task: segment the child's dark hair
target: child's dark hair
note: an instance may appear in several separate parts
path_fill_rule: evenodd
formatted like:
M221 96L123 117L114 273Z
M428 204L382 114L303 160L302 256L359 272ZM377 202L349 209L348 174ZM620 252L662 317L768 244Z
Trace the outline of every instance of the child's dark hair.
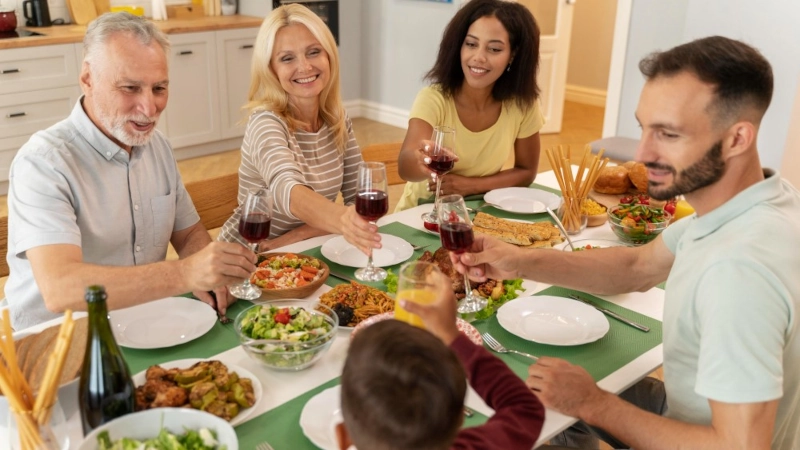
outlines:
M452 444L463 420L463 403L466 390L466 374L455 354L438 339L426 331L395 320L387 320L370 326L359 333L351 343L341 379L341 403L345 426L354 445L358 448L376 450L387 449L447 449Z

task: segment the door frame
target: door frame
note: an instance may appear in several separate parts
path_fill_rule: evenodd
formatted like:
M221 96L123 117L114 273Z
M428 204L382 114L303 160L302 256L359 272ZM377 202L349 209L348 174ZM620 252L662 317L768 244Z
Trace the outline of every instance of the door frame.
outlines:
M602 137L616 136L619 117L624 70L633 0L618 0L612 45L611 57L603 125Z

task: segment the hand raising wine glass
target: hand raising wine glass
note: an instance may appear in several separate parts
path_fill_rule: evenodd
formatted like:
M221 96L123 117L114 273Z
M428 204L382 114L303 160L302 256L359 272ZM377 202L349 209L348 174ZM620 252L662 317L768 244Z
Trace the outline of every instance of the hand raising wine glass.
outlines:
M463 197L459 195L448 195L440 198L437 203L439 218L440 236L443 247L452 252L459 254L463 253L471 247L474 240L471 220L466 206ZM488 301L472 292L466 271L463 275L466 295L459 303L457 311L462 314L473 313L487 307Z
M245 201L241 206L240 216L238 228L239 233L248 243L251 250L256 253L258 242L269 238L272 215L272 193L266 188L262 187L249 190ZM258 299L261 295L261 289L251 284L249 278L238 284L229 286L230 293L237 298L249 300Z
M358 169L357 192L355 204L356 212L366 220L373 224L380 218L388 212L388 189L385 165L379 162L361 162ZM369 251L367 266L355 271L355 277L361 281L380 281L386 279L387 271L373 265L372 249Z
M447 126L436 126L432 135L433 147L430 152L428 158L427 167L434 172L436 183L436 187L434 208L430 213L426 213L422 215L423 222L434 224L439 224L437 209L441 188L441 181L443 176L453 169L456 157L455 150L455 129Z

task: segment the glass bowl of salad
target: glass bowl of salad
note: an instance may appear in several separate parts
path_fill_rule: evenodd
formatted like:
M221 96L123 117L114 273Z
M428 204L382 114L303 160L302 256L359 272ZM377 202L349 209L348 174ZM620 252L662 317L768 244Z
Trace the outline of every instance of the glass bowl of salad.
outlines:
M630 203L622 203L609 209L608 213L609 225L618 238L624 242L636 246L645 244L656 238L668 225L672 216L661 208L638 202L635 196Z
M291 300L283 300L253 306L239 313L234 322L234 327L243 348L250 357L271 369L283 371L298 371L311 366L327 351L332 343L338 329L338 317L330 308L315 301Z

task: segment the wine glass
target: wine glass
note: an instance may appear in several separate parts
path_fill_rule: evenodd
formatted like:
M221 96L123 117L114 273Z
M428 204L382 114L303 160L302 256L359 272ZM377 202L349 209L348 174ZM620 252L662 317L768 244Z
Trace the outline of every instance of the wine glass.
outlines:
M441 273L436 264L422 261L411 261L401 266L398 276L398 281L394 315L394 319L402 321L421 328L425 328L423 321L418 315L410 313L403 308L399 303L402 298L410 302L427 305L435 302L438 288L437 284L437 274Z
M444 126L435 126L432 137L433 146L428 155L429 160L427 164L428 168L433 171L436 181L436 186L434 208L431 212L423 214L422 217L424 224L439 224L439 217L437 211L439 198L441 189L441 181L443 176L454 168L455 160L455 128Z
M355 204L356 212L366 220L373 224L380 218L388 212L388 189L385 164L378 162L361 162L358 168L357 191ZM388 274L384 269L373 266L373 249L369 250L367 266L355 271L355 277L361 281L383 281Z
M438 202L439 230L442 246L453 253L462 254L472 246L474 238L470 216L462 195L448 195L440 198ZM472 292L466 271L463 275L466 295L459 303L457 311L462 314L473 313L487 307L488 301Z
M267 188L261 187L249 190L246 198L240 209L241 214L238 226L239 234L248 241L249 247L253 252L257 252L257 246L259 242L269 237L272 215L272 194ZM249 277L240 284L229 286L229 292L238 299L254 300L261 296L261 289L251 283Z

